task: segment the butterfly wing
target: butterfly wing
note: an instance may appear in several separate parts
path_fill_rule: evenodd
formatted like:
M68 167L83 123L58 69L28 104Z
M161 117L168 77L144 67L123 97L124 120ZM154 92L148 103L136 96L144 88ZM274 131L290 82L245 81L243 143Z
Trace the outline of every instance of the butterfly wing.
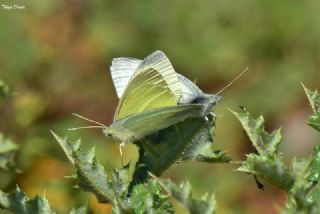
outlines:
M143 60L134 73L127 86L119 102L114 118L115 121L127 116L141 112L153 109L176 105L181 92L180 86L177 75L167 57L160 51L156 51Z
M177 102L175 97L169 89L167 84L162 77L156 70L152 69L148 69L143 72L141 72L132 79L126 89L125 92L119 102L115 115L114 120L118 120L124 117L141 112L149 110L163 107L168 106L175 106Z
M122 95L131 78L138 67L142 60L133 58L119 57L121 58L115 58L112 60L112 64L110 67L110 71L111 75L116 91L118 98L121 98Z
M166 58L165 54L159 51L154 53L149 56L143 61L139 59L122 57L113 59L110 68L111 74L116 91L119 99L122 95L131 78L141 63L140 69L152 66L153 62L159 57L160 54L165 56L160 56L162 58ZM178 89L172 89L177 91L175 96L180 98L179 100L179 104L187 104L192 103L192 101L203 94L202 90L195 84L187 78L180 74L177 74L180 85L180 93ZM168 65L168 61L170 67L171 65L168 60L164 60Z
M200 104L190 104L186 105L182 105L172 106L149 110L126 117L116 121L111 125L112 133L115 138L125 142L133 142L160 130L164 129L175 124L185 120L189 118L199 117L203 117L205 106Z
M187 78L180 74L178 74L178 79L180 83L181 87L181 97L179 101L179 104L188 104L192 103L195 99L203 94L202 90L195 85L197 84L195 84Z
M173 93L177 100L180 98L181 94L181 89L177 74L174 69L170 61L166 55L161 51L157 50L145 58L142 63L141 63L137 69L137 73L143 71L147 69L152 68L159 72L167 84L169 89Z

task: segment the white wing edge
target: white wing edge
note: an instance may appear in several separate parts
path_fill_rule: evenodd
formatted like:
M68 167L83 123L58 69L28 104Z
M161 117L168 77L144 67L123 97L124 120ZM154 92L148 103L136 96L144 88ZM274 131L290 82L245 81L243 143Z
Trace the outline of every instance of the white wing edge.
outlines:
M184 76L180 74L178 74L178 77L181 88L181 98L179 101L180 104L189 104L195 99L202 94L203 94L202 90L195 84L190 80Z
M181 89L177 74L174 69L170 61L166 55L162 52L162 51L158 50L152 53L145 58L138 67L137 69L137 73L136 74L150 68L157 70L163 77L167 84L170 90L174 95L175 96L177 101L180 99L181 95Z
M134 73L142 61L142 60L134 58L120 57L118 58L114 58L110 67L110 71L112 79L118 98L120 99L123 94L125 89Z

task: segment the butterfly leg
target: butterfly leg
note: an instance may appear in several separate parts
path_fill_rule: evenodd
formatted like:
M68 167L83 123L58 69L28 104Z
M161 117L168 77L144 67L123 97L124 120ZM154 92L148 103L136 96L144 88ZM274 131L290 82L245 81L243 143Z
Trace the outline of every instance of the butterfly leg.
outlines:
M122 146L123 148L126 144L127 143L123 142L121 143L120 143L119 147L121 159L121 165L123 168L123 157Z
M212 112L209 113L211 117L215 118L217 116ZM206 116L204 117L205 121L209 121L208 117Z
M213 117L217 117L215 116L217 115L212 112L210 112L210 115Z

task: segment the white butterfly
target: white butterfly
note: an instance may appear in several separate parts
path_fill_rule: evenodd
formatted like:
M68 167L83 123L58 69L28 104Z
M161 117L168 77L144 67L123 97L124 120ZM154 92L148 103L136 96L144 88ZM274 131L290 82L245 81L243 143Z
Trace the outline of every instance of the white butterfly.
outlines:
M206 115L211 112L211 108L217 103L220 97L218 96L203 93L197 86L185 77L175 72L171 63L164 53L160 51L155 51L143 60L132 58L117 58L113 59L110 69L111 74L119 100L113 123L104 129L104 133L108 136L120 141L123 145L137 141L153 133L190 118L198 117L199 118L206 118Z

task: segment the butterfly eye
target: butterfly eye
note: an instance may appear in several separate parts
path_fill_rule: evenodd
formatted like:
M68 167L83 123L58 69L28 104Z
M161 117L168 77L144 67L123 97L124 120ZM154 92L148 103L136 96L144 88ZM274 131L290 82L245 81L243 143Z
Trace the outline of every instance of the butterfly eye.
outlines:
M106 136L109 137L113 137L112 131L108 128L105 128L103 131Z
M108 137L112 137L113 136L112 133L108 132L110 131L105 131L105 135Z

